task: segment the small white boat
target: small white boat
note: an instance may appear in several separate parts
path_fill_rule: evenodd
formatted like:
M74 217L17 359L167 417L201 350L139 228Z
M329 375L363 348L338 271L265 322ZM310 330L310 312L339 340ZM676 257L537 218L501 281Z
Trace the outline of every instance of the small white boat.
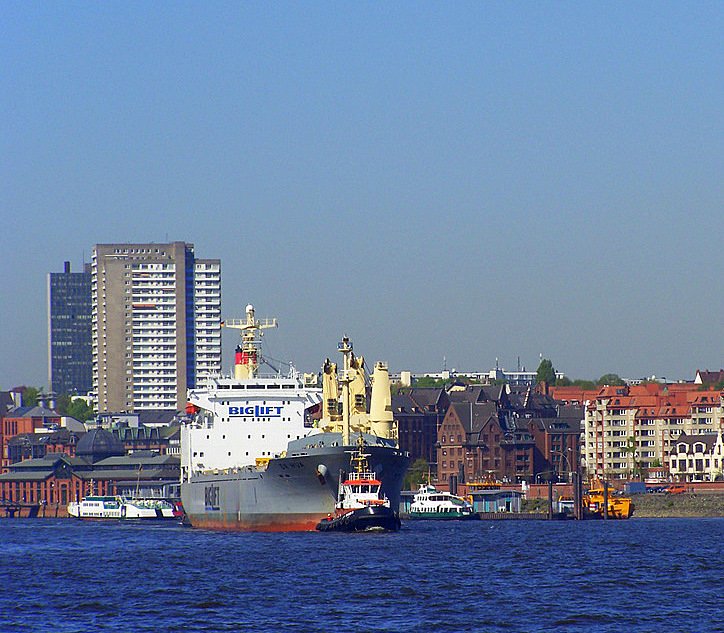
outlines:
M84 498L79 502L73 502L68 505L68 516L82 519L181 519L183 512L179 504L166 499L138 498L126 498L118 496L89 496Z
M81 519L121 519L123 515L123 506L121 498L116 496L89 496L84 498L79 502L71 502L68 506L67 510L69 516Z
M416 494L410 507L410 518L417 519L474 519L479 517L474 511L473 506L466 500L447 491L440 491L431 485L422 484Z

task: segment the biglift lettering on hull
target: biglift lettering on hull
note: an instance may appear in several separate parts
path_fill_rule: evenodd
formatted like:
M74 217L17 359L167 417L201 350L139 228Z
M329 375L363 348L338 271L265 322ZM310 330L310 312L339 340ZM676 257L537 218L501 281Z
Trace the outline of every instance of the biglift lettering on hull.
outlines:
M281 414L283 407L278 406L249 405L251 406L230 406L228 412L228 416L241 416L264 417L273 417L271 418L281 417Z

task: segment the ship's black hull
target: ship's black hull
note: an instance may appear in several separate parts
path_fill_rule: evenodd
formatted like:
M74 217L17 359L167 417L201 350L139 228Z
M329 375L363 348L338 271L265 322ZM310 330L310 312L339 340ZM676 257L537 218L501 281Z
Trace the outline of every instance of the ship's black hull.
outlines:
M338 516L323 518L315 528L319 531L358 532L378 530L383 531L398 531L401 526L399 514L386 506L370 506L354 510Z

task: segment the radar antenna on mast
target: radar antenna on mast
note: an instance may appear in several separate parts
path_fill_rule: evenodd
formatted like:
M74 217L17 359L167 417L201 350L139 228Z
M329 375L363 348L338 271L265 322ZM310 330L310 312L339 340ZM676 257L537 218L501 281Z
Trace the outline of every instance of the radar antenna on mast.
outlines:
M222 322L222 326L241 330L241 343L236 349L234 376L237 380L245 380L255 376L259 366L261 343L260 338L263 330L278 327L277 319L255 319L254 307L250 304L246 306L246 319L228 319Z

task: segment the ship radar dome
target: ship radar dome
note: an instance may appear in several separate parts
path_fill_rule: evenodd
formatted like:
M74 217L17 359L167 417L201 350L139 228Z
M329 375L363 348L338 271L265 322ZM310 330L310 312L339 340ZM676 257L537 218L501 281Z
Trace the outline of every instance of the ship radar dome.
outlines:
M252 304L248 304L246 307L246 313L249 313L254 311L254 309Z

